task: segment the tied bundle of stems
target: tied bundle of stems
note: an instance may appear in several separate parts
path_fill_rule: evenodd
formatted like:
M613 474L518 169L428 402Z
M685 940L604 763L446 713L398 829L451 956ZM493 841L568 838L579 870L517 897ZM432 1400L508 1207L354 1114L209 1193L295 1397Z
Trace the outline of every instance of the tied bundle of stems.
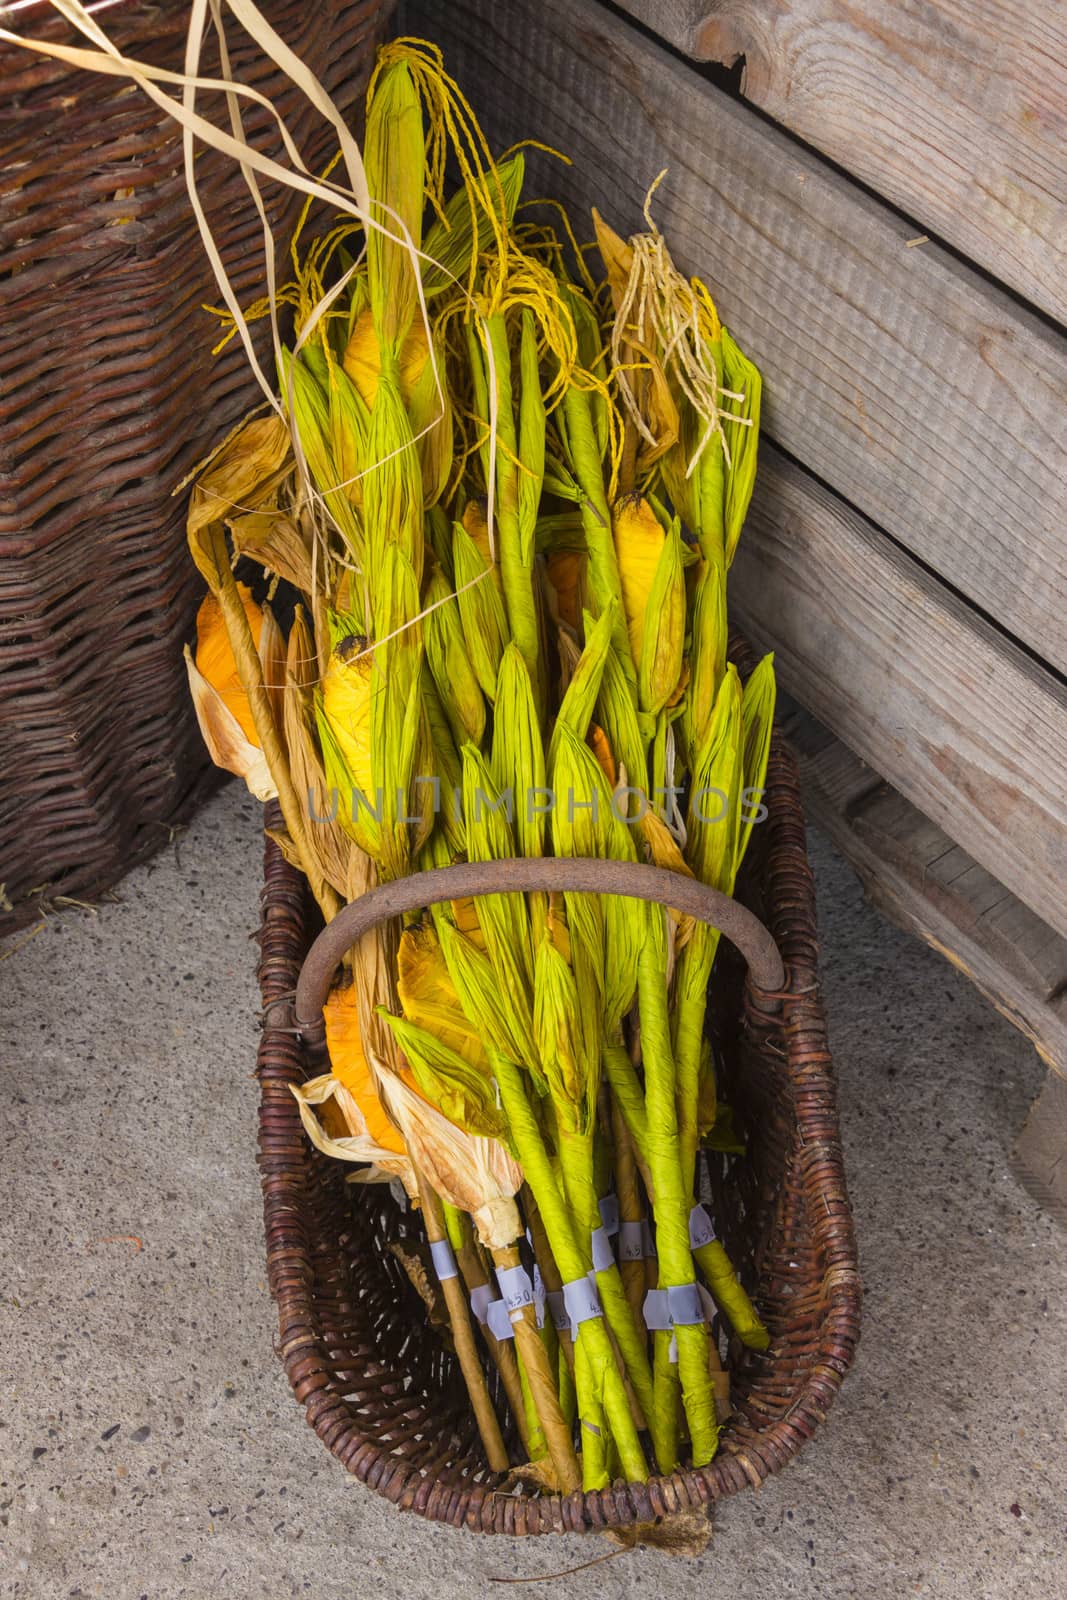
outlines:
M292 342L280 352L278 413L252 416L225 440L195 481L188 523L190 548L208 587L188 672L211 754L281 808L280 849L304 874L325 919L375 884L443 865L539 856L649 862L731 893L760 807L775 703L770 657L743 683L727 658L726 579L754 483L760 378L721 324L706 287L679 275L656 225L625 242L595 215L601 282L570 233L522 219L523 153L496 161L434 46L402 39L382 49L368 93L364 164L379 227L303 221L291 251L293 277L276 298L292 310ZM711 1460L728 1400L719 1336L759 1349L769 1338L699 1198L697 1156L703 1142L732 1144L729 1109L718 1102L706 1011L718 933L666 909L614 896L507 892L433 905L351 951L324 1008L331 1071L295 1090L306 1131L322 1152L353 1164L353 1182L393 1182L421 1214L448 1333L492 1469L515 1468L567 1493ZM495 1413L485 1373L495 1368L515 1429Z

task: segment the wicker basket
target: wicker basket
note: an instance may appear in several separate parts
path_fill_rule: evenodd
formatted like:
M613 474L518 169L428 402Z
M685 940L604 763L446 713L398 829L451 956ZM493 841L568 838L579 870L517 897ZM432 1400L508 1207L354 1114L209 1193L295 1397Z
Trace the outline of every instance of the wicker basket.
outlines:
M501 1494L483 1458L461 1379L387 1244L421 1228L382 1191L346 1185L343 1167L309 1147L288 1085L324 1069L291 1029L292 995L315 926L301 878L267 841L260 978L268 1018L260 1049L260 1148L269 1277L279 1314L281 1359L308 1421L347 1469L403 1509L477 1531L521 1534L633 1527L708 1505L780 1469L822 1421L851 1361L858 1335L860 1290L852 1225L839 1146L835 1089L817 984L814 903L794 762L776 738L768 778L768 820L755 830L740 895L768 925L785 960L788 977L777 1017L756 1009L740 963L722 948L713 979L721 1090L748 1142L745 1158L711 1157L707 1171L717 1224L772 1333L767 1354L731 1350L734 1412L710 1466L570 1497ZM506 1409L486 1369L500 1415Z
M191 712L180 651L191 630L200 584L184 547L183 506L171 490L258 395L238 340L214 360L212 325L200 306L218 297L188 202L179 131L147 98L116 79L94 77L6 44L0 47L0 276L6 288L0 340L0 875L14 911L0 918L0 932L35 914L42 895L91 897L160 844L204 780L206 759ZM392 6L379 0L263 0L268 18L346 110L355 105ZM238 292L245 301L262 291L261 228L237 167L213 152L201 152L197 168L205 206ZM130 55L181 69L188 12L186 0L110 6L104 21L113 40ZM327 160L335 145L321 119L264 56L232 39L234 73L276 101L311 167ZM22 8L11 24L24 34L85 43L47 6ZM288 237L302 197L268 186L264 190L278 239ZM247 130L264 145L265 113L246 111ZM203 74L217 74L217 56L206 50Z

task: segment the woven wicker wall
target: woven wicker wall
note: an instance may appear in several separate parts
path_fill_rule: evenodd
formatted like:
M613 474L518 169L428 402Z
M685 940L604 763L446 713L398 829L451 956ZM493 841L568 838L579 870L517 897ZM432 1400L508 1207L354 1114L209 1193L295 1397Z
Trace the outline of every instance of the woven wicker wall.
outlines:
M77 72L14 47L0 47L0 530L0 879L10 909L0 906L0 931L9 931L59 895L91 899L138 859L167 842L173 824L211 781L187 697L180 646L189 637L200 586L184 548L182 500L170 498L175 485L258 396L237 341L218 358L210 356L216 328L200 307L219 298L189 209L178 130L141 94L115 80ZM392 6L373 0L263 0L266 15L346 110L356 106ZM225 159L205 151L198 160L199 185L222 252L243 301L261 291L260 226L240 175ZM168 0L163 5L110 7L104 20L111 36L127 53L180 70L188 6ZM280 90L277 69L233 40L234 73L276 100L310 166L329 158L334 142L302 96ZM16 17L20 32L73 40L73 32L43 5ZM270 188L264 191L280 237L288 235L300 198ZM267 118L248 112L248 131L263 133ZM217 53L207 50L202 71L218 72Z

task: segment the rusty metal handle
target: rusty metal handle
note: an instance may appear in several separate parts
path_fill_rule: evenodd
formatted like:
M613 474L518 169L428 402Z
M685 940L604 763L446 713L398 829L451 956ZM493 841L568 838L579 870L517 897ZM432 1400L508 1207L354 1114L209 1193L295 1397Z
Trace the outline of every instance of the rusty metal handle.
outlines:
M376 926L398 915L444 901L501 892L583 892L618 895L662 904L715 927L734 944L747 961L752 985L758 990L774 993L784 989L785 975L781 957L772 935L756 916L736 900L686 875L649 865L591 858L509 858L483 863L464 863L413 874L375 888L346 905L318 936L305 959L296 990L295 1019L299 1031L321 1025L323 1009L336 968L347 951Z

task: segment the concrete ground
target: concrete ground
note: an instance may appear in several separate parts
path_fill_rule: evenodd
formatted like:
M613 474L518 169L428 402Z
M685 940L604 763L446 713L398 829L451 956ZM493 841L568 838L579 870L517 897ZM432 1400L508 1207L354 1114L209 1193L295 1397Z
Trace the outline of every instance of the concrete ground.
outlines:
M1009 1174L1009 1145L1043 1073L1029 1048L944 961L889 926L865 905L854 876L821 837L812 838L825 946L824 983L842 1091L843 1133L868 1295L860 1356L825 1430L782 1477L721 1507L708 1553L694 1563L633 1551L562 1578L604 1548L577 1537L512 1543L449 1532L400 1515L348 1478L303 1422L272 1351L273 1313L265 1283L254 1139L256 1010L254 931L260 875L258 808L234 785L212 803L177 845L122 885L120 902L53 918L0 964L6 1072L0 1111L0 1594L46 1600L212 1600L311 1595L318 1599L485 1596L518 1579L521 1593L586 1597L715 1595L741 1600L804 1596L1002 1600L1067 1594L1067 1463L1062 1436L1067 1404L1067 1242Z

